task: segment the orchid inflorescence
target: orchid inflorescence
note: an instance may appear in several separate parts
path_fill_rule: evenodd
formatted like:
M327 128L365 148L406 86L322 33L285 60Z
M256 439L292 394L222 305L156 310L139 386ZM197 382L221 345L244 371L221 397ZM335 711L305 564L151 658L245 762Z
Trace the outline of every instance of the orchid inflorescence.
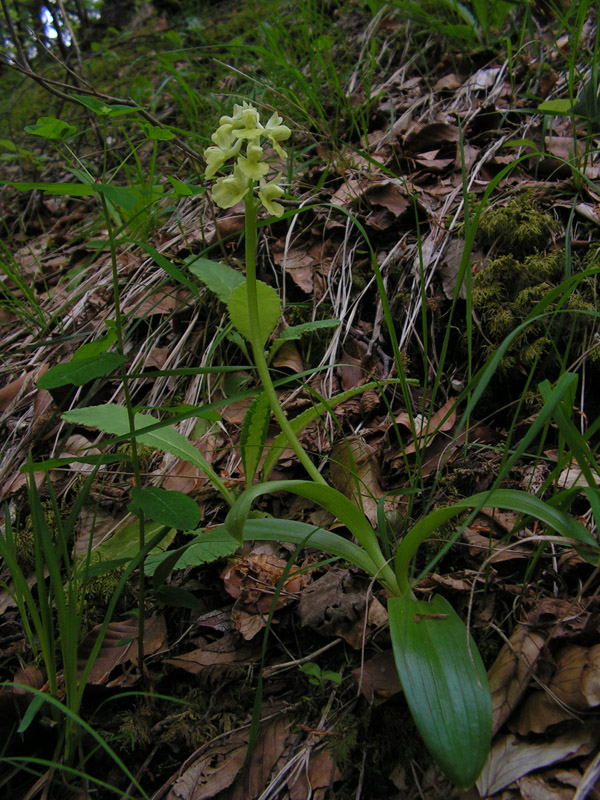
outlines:
M265 125L261 124L258 110L244 100L242 105L235 104L232 116L221 116L219 126L211 138L215 145L205 149L204 156L207 163L205 178L211 178L232 158L237 157L233 167L233 173L219 178L215 182L212 193L215 203L223 209L230 208L243 199L256 187L259 200L270 214L279 217L284 213L284 207L275 200L285 193L279 183L280 174L270 181L265 180L270 168L260 142L262 137L267 139L275 151L282 159L287 156L280 143L288 139L291 132L277 112L273 113ZM245 155L240 154L245 141L246 143Z

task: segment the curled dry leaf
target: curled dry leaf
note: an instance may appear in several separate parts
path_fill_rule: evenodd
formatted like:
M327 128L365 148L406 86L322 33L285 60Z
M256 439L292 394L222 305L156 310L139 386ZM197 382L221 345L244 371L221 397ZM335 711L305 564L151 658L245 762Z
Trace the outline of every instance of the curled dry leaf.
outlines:
M333 446L330 456L330 475L332 485L339 491L355 503L363 512L374 527L377 523L377 499L384 494L383 490L380 484L380 473L378 464L375 457L376 450L359 436L349 436Z
M534 667L545 642L544 637L540 634L531 631L523 625L517 625L508 643L504 644L491 668L488 673L489 684L492 697L492 730L496 732L512 713L523 695L529 683L532 671Z
M557 669L548 686L546 691L537 691L528 697L521 711L516 729L519 734L543 733L552 725L577 716L577 712L585 711L600 704L600 645L587 648L571 645L563 649L557 656Z
M494 743L482 772L476 783L482 798L494 794L530 772L575 756L587 754L595 745L596 737L589 727L580 726L580 728L553 740L534 743L522 741L512 733Z
M119 665L137 664L138 652L138 622L136 618L130 618L121 622L114 621L109 624L101 647L88 678L88 684L114 686L127 685L127 678L125 674L119 676L109 682L110 673ZM166 649L167 643L166 623L164 617L156 615L144 620L144 653L150 655ZM84 668L86 661L95 643L102 625L96 625L81 642L78 653L78 668L80 673Z
M359 649L364 645L365 633L385 622L388 614L376 598L371 597L367 611L368 581L346 570L333 568L320 578L308 586L302 593L298 609L301 625L312 629L324 636L341 636L353 649Z

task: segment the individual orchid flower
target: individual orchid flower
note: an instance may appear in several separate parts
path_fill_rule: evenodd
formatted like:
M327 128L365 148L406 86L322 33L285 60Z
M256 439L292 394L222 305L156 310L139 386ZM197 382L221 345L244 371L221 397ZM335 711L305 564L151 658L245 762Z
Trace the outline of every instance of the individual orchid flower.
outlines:
M252 180L260 180L269 172L269 165L261 161L263 154L263 148L255 144L249 143L247 149L246 157L240 156L237 160L237 164L242 173L248 178Z
M288 126L281 124L283 120L278 114L277 112L274 112L266 124L264 130L264 134L271 142L278 155L282 158L286 158L286 153L280 145L279 142L287 140L291 134L291 130Z
M264 179L261 179L258 194L260 201L270 214L279 218L284 212L284 207L279 203L273 200L283 195L284 191L277 182L281 176L277 175L275 179L267 183Z
M235 205L243 199L250 187L250 182L241 171L236 163L234 167L233 175L222 177L217 179L213 188L212 194L215 202L220 208L226 209Z

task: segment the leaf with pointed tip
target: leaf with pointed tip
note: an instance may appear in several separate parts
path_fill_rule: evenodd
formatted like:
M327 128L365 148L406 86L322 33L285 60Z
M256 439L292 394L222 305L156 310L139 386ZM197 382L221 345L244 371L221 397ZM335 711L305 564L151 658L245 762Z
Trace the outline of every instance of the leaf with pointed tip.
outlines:
M395 663L405 696L414 720L426 746L445 774L459 787L466 790L474 784L484 765L491 743L492 719L491 699L485 668L475 644L457 613L441 595L434 596L430 602L420 601L408 594L401 597L393 597L388 600L388 613Z

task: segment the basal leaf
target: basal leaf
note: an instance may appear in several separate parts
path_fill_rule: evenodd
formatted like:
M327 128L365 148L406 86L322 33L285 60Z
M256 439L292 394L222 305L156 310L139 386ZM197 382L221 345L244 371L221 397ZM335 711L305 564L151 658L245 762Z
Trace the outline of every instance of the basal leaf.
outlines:
M197 503L185 494L175 490L165 490L161 488L152 486L144 489L132 488L132 506L140 509L149 518L155 522L180 530L190 530L195 528L199 523L202 515Z
M154 577L155 586L161 585L173 569L183 569L209 563L233 554L239 546L224 529L221 525L220 527L209 531L199 531L195 540L177 550L165 553L148 556L145 567L146 574Z
M275 289L260 281L256 281L257 301L259 312L259 334L260 342L264 345L279 321L281 314L281 305L279 297ZM227 304L230 318L234 326L249 342L252 338L254 333L252 329L248 309L248 302L247 283L245 281L232 291Z
M460 618L449 603L442 596L434 596L431 602L420 601L409 595L388 599L388 612L395 663L405 696L415 723L428 749L446 775L459 787L466 790L474 784L484 765L491 744L492 716L491 698L485 670L478 651Z
M244 276L239 272L228 265L215 262L208 259L191 256L185 261L191 272L211 291L215 293L221 302L227 303L233 290L240 285L245 282Z
M90 381L109 374L124 361L123 357L115 353L102 353L92 357L78 358L51 368L36 382L40 389L51 389L66 385L81 386Z

